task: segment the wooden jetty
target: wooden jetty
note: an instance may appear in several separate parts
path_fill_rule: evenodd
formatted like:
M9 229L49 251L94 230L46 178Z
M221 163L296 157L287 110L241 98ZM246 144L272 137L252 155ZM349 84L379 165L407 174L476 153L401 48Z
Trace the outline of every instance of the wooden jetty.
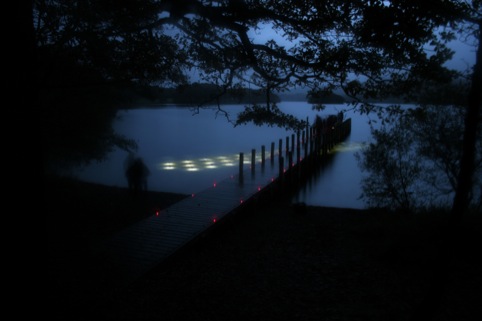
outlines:
M309 127L302 133L294 133L291 137L286 137L285 149L281 138L278 143L278 151L275 150L275 142L271 144L270 156L266 158L265 146L261 147L261 160L256 162L256 151L252 150L249 168L244 160L244 154L240 153L238 175L232 176L161 211L152 216L142 220L115 235L100 246L98 253L106 269L106 277L119 284L130 283L194 240L207 233L229 216L243 210L244 206L260 197L264 192L275 193L287 192L295 188L312 173L313 169L334 146L342 141L349 135L351 128L351 119L346 119L325 133L321 132L320 128Z

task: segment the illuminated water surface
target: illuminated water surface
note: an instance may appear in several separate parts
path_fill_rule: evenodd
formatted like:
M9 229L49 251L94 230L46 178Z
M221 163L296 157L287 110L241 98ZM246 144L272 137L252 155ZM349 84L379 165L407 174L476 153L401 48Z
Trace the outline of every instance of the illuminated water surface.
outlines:
M244 153L245 166L249 166L252 149L256 149L257 161L260 161L261 145L265 145L267 158L270 153L271 144L273 141L277 152L279 139L283 139L284 146L286 137L290 137L294 133L278 127L259 127L252 125L246 125L235 127L221 114L216 114L215 109L202 110L195 115L190 108L171 106L173 107L151 108L119 111L119 119L115 121L114 128L117 132L135 140L138 144L138 156L142 157L151 172L148 182L149 189L156 191L190 194L198 192L211 186L215 183L238 173L240 152ZM370 138L370 132L366 116L346 112L345 118L352 117L352 132L346 141L339 146L330 163L307 184L293 200L313 205L356 208L363 208L363 202L359 199L361 174L354 155ZM114 186L126 187L127 183L124 174L124 162L128 154L120 149L110 154L107 161L91 165L78 171L75 175L82 180ZM280 109L292 113L302 119L308 118L311 123L317 114L322 116L335 113L344 109L345 105L328 105L326 111L314 112L309 104L302 102L285 102L279 104ZM233 120L242 109L242 105L229 105L223 107Z

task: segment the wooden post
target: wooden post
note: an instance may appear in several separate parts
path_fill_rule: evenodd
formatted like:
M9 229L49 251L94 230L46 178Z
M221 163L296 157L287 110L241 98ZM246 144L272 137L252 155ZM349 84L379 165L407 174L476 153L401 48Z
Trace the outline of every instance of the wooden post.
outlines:
M265 145L262 145L261 156L261 164L263 170L265 166Z
M311 151L309 150L309 146L311 139L311 129L312 127L309 122L309 118L307 115L306 120L306 125L305 132L306 130L305 153L305 158L311 156Z
M309 150L310 148L310 156L313 152L314 147L313 136L314 138L313 131L314 131L313 127L311 128L310 129L310 137L309 141L310 145Z
M284 183L284 159L281 155L281 157L279 157L279 175L278 175L281 187Z
M291 151L289 152L288 165L288 170L287 179L288 187L292 187L291 186L293 182L293 176L294 172L293 165L293 152Z
M283 140L281 139L279 139L279 143L278 146L279 152L278 157L281 158L282 156L282 144Z
M329 146L331 141L330 137L330 133L328 132L323 135L323 147L324 145L323 151L323 155L325 155L327 154L329 150Z
M300 158L301 154L300 156L300 132L298 129L297 134L297 139L296 150L297 154L296 161L295 163L299 163L301 159Z
M274 154L275 144L273 141L271 144L271 154L270 152L271 158L271 165L274 165Z
M294 152L295 148L295 134L292 134L291 136L291 140L292 144L291 147L291 151Z
M239 155L239 183L242 184L243 182L244 175L243 171L244 167L244 153L241 152Z
M255 149L252 149L251 154L251 173L254 174L255 170L255 157L256 153Z
M296 150L296 154L297 156L295 164L296 163L300 163L301 161L300 149L300 145L297 145Z
M315 146L314 148L318 157L320 155L322 140L322 136L321 129L317 129L316 134L315 142Z
M289 147L289 136L287 136L286 139L286 156L288 156L290 148Z

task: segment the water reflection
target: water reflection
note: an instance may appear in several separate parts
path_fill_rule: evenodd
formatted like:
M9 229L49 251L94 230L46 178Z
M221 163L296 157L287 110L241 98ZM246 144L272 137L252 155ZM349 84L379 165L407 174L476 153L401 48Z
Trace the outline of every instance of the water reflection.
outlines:
M238 165L239 161L239 154L231 154L233 155L219 156L208 158L205 157L196 159L188 160L172 161L160 163L157 167L160 170L169 170L192 171L197 171L204 170L217 169L221 167L232 167Z
M346 142L333 150L326 158L323 164L317 168L315 172L300 189L298 194L293 197L293 202L303 202L309 205L321 206L352 208L364 208L364 203L359 197L362 191L360 186L361 176L354 154L358 150L365 144ZM347 140L352 139L349 136Z
M235 127L225 119L218 117L210 110L204 110L193 116L190 110L186 108L169 107L156 109L137 109L119 112L121 117L113 126L117 132L135 140L139 146L137 153L144 159L146 166L152 171L148 181L150 190L188 194L196 193L209 187L214 183L238 174L239 154L244 153L244 162L248 167L251 160L251 150L256 149L256 163L260 163L262 146L267 146L266 159L270 158L269 146L274 142L276 154L278 154L278 141L282 140L284 153L286 139L291 138L294 133L278 127L260 127L249 125ZM344 118L352 118L352 129L350 137L334 150L333 160L326 163L296 197L310 205L317 205L347 207L364 207L358 199L360 192L359 188L361 176L354 154L370 137L370 131L366 118L348 112ZM75 175L82 180L114 186L126 187L126 182L123 173L123 161L126 157L126 151L115 150L109 156L107 161L79 169ZM340 105L330 105L322 112L313 111L308 103L300 102L287 102L279 104L280 109L312 122L317 114L324 115L335 114L346 106ZM225 106L233 119L237 113L244 109L242 105Z

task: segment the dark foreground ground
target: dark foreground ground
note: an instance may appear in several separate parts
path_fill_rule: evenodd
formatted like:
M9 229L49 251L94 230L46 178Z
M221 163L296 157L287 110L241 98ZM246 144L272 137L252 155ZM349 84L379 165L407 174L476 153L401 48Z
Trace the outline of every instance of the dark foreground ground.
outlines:
M140 198L133 198L123 189L76 182L47 180L44 192L48 246L47 273L46 319L53 320L410 320L430 288L432 278L442 265L448 268L434 284L442 286L436 291L441 297L440 304L432 314L435 320L479 320L482 316L482 304L481 223L481 215L469 216L458 237L460 242L451 258L444 256L441 262L434 259L441 239L442 214L433 214L416 217L373 211L312 207L301 210L282 200L268 199L252 204L213 231L129 286L105 288L96 281L95 262L89 261L89 253L98 242L139 219L153 214L155 209L166 207L186 196L166 193L150 193Z

